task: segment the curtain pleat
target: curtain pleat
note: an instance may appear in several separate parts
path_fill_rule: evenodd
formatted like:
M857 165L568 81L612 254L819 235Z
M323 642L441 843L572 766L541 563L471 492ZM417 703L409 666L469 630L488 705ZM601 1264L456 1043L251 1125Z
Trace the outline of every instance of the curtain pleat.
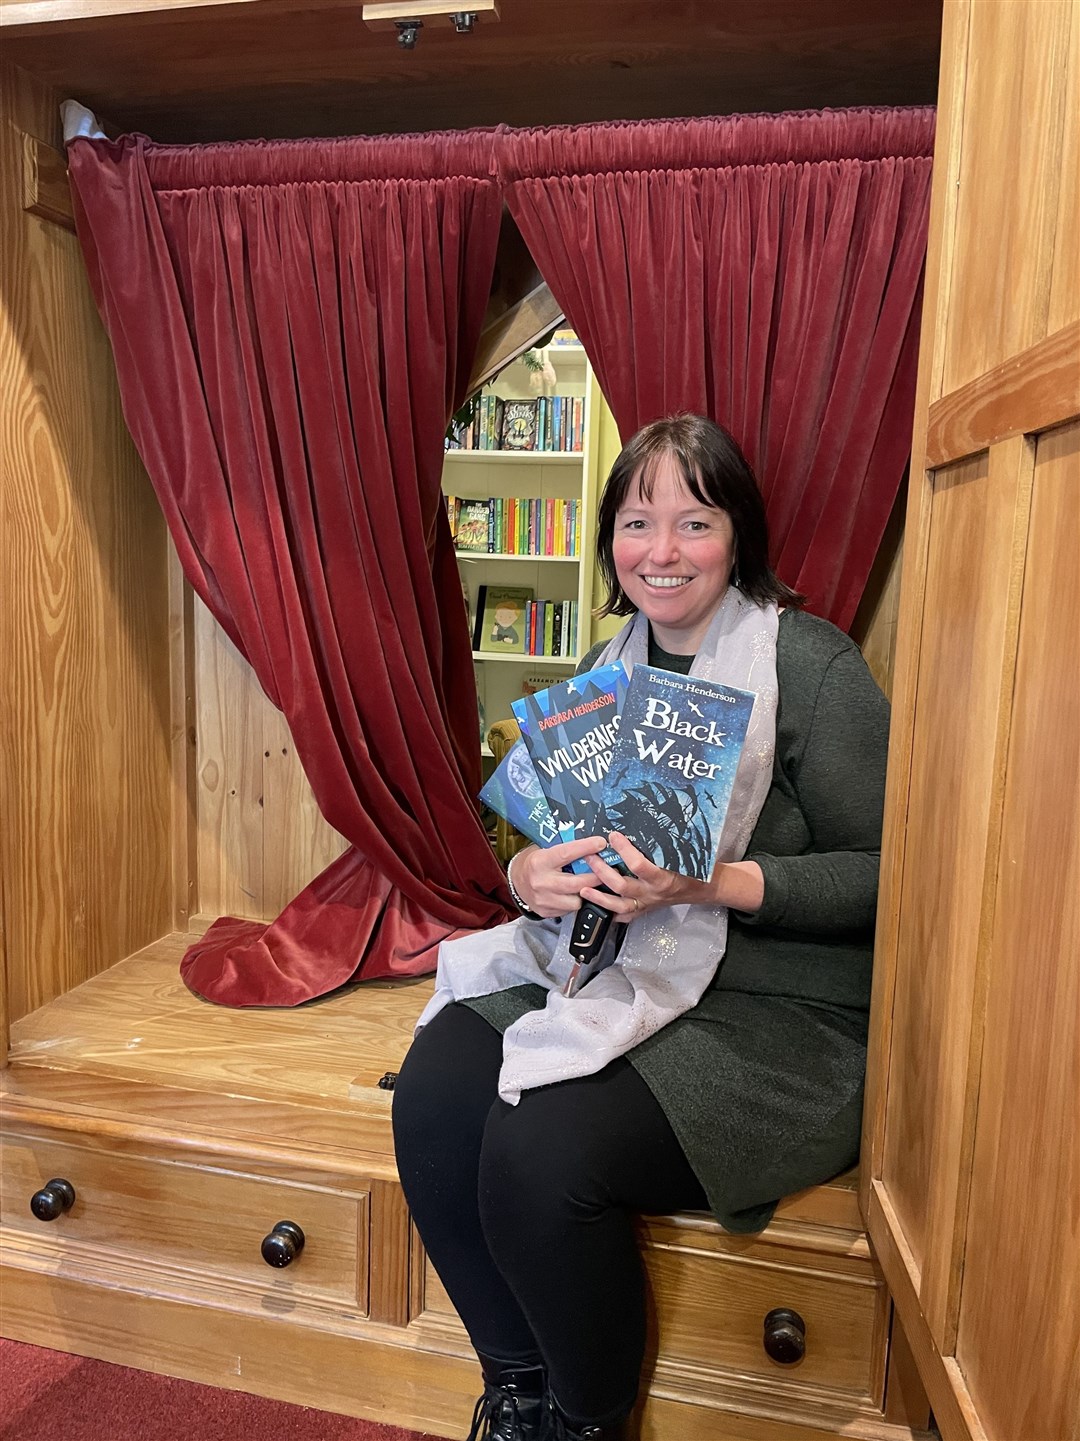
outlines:
M492 278L502 201L491 176L491 136L472 134L196 147L159 147L141 137L72 143L70 161L80 235L97 300L113 343L125 415L162 504L186 574L286 718L321 812L351 846L269 926L225 919L189 950L181 969L191 988L229 1005L293 1005L352 979L430 971L441 939L504 919L508 897L477 814L478 726L469 637L441 491L443 431L464 395Z
M861 109L498 131L495 160L509 209L567 318L581 337L624 439L650 420L682 410L708 414L733 431L758 475L767 505L774 564L786 582L808 594L812 608L846 628L854 616L907 462L910 442L934 122L931 109Z

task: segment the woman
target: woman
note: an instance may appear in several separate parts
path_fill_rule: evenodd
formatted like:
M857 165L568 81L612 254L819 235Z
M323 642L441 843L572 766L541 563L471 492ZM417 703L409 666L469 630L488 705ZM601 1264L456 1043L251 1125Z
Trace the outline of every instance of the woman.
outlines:
M586 655L581 670L621 657L756 690L754 715L713 876L707 883L659 870L617 832L608 838L631 874L625 877L601 860L602 836L518 853L508 874L523 919L442 947L436 993L396 1083L394 1128L401 1181L425 1246L473 1341L485 1376L471 1437L612 1441L623 1436L636 1398L645 1339L644 1291L634 1215L708 1208L728 1230L750 1232L766 1226L780 1197L844 1171L858 1154L889 708L852 642L834 627L799 610L800 599L770 571L764 508L754 477L733 438L707 419L680 415L648 425L627 444L611 471L599 508L598 562L610 594L603 612L631 617L617 637ZM567 931L583 899L604 903L625 925L618 960L568 1001L559 994ZM563 868L579 856L589 859L585 876Z

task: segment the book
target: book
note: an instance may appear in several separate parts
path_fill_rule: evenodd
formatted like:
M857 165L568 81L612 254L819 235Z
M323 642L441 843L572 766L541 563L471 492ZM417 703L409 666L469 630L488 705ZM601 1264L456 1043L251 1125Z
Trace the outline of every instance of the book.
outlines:
M532 451L538 448L538 431L537 427L538 403L535 399L529 400L506 400L502 416L501 446L503 449Z
M478 595L478 612L480 619L478 630L479 644L474 648L486 651L500 651L510 654L526 654L526 605L533 600L532 588L488 585L484 589L482 601Z
M461 499L458 509L455 543L458 551L472 551L487 552L489 548L489 534L490 504L489 500L469 499Z
M596 823L602 833L618 829L657 866L705 880L711 875L755 698L754 694L710 681L639 664L634 667L620 716L617 738L604 781L602 813Z
M621 661L594 669L512 702L514 714L562 840L598 834L604 780L619 728L619 716L627 686L627 672Z
M525 743L519 740L512 746L478 794L481 801L534 843L546 847L558 842L560 837Z

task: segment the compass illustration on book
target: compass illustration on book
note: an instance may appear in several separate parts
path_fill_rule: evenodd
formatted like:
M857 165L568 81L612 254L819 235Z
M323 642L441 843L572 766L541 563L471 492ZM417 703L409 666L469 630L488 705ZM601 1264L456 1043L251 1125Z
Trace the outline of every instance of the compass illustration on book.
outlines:
M535 770L525 745L512 748L508 758L508 777L511 785L517 793L530 798L538 798L543 794Z

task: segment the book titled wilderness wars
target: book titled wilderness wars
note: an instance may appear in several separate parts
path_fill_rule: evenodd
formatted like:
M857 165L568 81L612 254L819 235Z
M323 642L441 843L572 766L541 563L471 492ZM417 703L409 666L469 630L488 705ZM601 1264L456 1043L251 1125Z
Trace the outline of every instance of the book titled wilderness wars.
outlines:
M562 841L598 834L604 780L618 734L620 716L627 687L627 672L621 661L592 670L511 703L513 710ZM577 862L575 869L587 868L586 862Z
M636 664L625 696L616 741L604 782L602 812L593 822L600 834L615 830L624 833L653 863L665 869L706 880L711 875L754 702L755 694L711 681Z

